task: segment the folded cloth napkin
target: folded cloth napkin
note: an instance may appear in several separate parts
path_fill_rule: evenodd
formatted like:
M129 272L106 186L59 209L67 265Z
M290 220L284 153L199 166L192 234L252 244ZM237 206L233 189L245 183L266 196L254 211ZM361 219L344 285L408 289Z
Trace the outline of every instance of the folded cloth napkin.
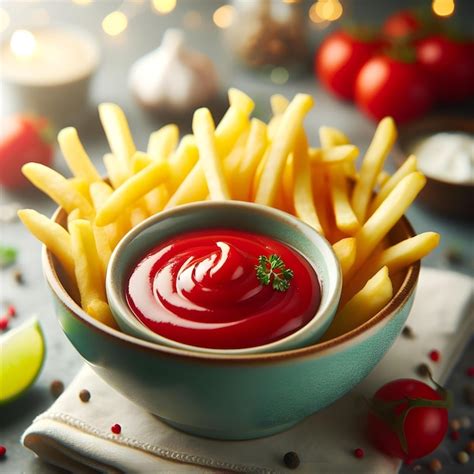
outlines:
M37 417L23 435L22 443L46 461L74 472L117 472L136 473L159 472L210 472L226 470L244 472L280 472L285 470L282 464L282 455L289 450L297 451L301 460L299 472L337 473L392 474L398 471L400 463L375 451L365 440L364 433L366 406L363 397L370 397L379 386L395 378L416 376L414 369L417 364L427 360L427 353L435 347L443 354L440 362L432 365L434 376L439 380L444 381L474 330L472 303L473 280L460 274L432 269L422 269L414 306L408 322L414 333L414 338L400 337L375 370L354 390L331 406L315 414L285 433L257 440L235 442L204 439L182 433L168 426L128 400L105 383L88 367L84 367L61 397L44 413ZM91 392L91 400L87 404L79 401L78 392L85 387ZM362 447L367 455L362 459L355 459L352 452L355 447ZM119 422L123 429L120 435L111 434L110 426Z

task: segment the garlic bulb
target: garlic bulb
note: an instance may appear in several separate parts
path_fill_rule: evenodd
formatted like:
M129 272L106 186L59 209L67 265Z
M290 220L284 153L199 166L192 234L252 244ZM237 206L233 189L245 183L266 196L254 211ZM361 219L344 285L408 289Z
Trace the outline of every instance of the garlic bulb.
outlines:
M206 104L217 96L218 88L218 78L212 61L206 56L185 46L183 33L177 29L169 29L165 33L160 47L138 59L133 65L130 71L129 80L130 87L136 98L146 107L179 113L184 113Z

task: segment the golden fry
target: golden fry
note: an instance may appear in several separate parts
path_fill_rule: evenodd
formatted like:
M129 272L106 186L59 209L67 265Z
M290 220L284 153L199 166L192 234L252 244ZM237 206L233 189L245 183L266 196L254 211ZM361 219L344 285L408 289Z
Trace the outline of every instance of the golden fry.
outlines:
M395 123L391 117L385 117L378 125L376 131L362 162L358 180L356 182L352 197L352 207L360 223L365 222L369 202L378 176L382 168L386 158L395 141L397 133Z
M271 206L275 200L276 192L282 177L283 172L287 157L294 147L297 136L303 125L303 121L305 116L309 111L313 104L313 100L310 95L302 94L297 94L283 114L275 137L269 148L269 152L258 187L255 202L262 204Z
M333 249L340 263L342 273L344 279L353 265L355 261L356 253L356 241L354 237L349 237L340 240L333 245Z
M379 174L376 181L376 185L380 187L383 187L386 182L390 179L391 175L386 171L382 169Z
M319 136L322 148L328 148L345 145L350 143L349 139L344 133L337 129L332 127L324 126L319 127Z
M287 108L289 104L290 103L288 99L282 95L278 94L275 94L271 96L270 100L272 112L274 116L280 115L284 113L284 112Z
M164 209L170 209L177 206L192 202L204 201L209 193L205 176L200 163L199 162L195 164L193 168L184 179L180 186L176 190L167 203Z
M116 189L126 181L131 175L129 166L125 167L114 155L109 153L104 155L103 159L104 163L107 173L107 175L113 187Z
M215 130L215 138L218 155L221 159L227 155L231 151L240 135L246 130L249 125L248 114L236 106L231 106L227 111Z
M75 189L74 185L60 174L50 168L38 163L27 163L22 168L23 173L35 186L46 194L60 206L64 208L68 213L77 208L80 209L82 215L88 218L92 218L94 214L91 204Z
M384 267L376 273L354 297L349 300L342 309L338 310L335 317L328 330L323 336L323 340L330 340L348 332L360 326L377 314L392 298L393 294L392 282L389 277L387 267Z
M217 148L214 123L208 108L202 108L195 111L192 126L197 145L199 152L199 160L206 179L210 195L213 200L227 200L231 198L230 191L227 183L225 177L223 165Z
M311 162L315 164L334 165L349 163L354 162L360 152L356 146L349 144L339 145L321 149L317 148L309 148L309 157Z
M45 216L31 209L24 209L17 212L22 222L34 236L44 244L58 260L65 271L71 282L75 282L75 278L74 261L71 246L71 239L69 233L60 225L52 221Z
M80 219L71 222L69 230L71 237L71 243L75 266L75 273L81 299L81 307L88 313L97 318L97 315L96 301L100 301L104 304L106 304L105 288L102 269L99 259L91 223L89 221ZM115 322L110 313L104 312L100 312L101 322L110 326L115 326Z
M130 162L136 150L135 146L126 117L123 111L118 105L110 103L103 103L99 105L99 116L112 152L122 164L123 168L128 171L130 167Z
M179 137L179 130L176 124L169 124L150 134L147 150L148 155L153 159L168 159L175 149L178 143Z
M241 110L245 115L249 116L254 109L255 105L254 101L245 93L235 88L230 88L228 91L228 96L230 105Z
M296 140L293 156L294 184L294 198L293 202L296 213L303 221L315 229L322 234L322 228L317 213L314 201L311 179L311 172L308 154L308 143L302 128Z
M91 183L102 180L102 179L86 152L79 138L77 131L74 127L68 127L61 130L58 135L58 142L62 153L69 168L75 177L84 179L87 183Z
M311 166L312 185L314 200L317 213L324 235L328 238L331 232L330 200L330 196L329 194L327 174L325 168L319 167Z
M124 209L133 204L150 191L166 180L169 168L167 162L159 161L154 162L130 178L114 191L97 214L95 222L97 226L103 226L114 222Z
M198 161L199 155L195 140L191 134L184 136L175 152L172 155L169 160L170 168L170 175L166 184L170 194L176 190Z
M68 180L81 195L90 203L91 203L91 199L89 191L89 185L87 181L86 181L82 178L77 178L73 177L75 178L69 178L69 180Z
M390 193L395 187L404 177L417 170L417 161L415 156L411 155L395 173L385 182L381 188L379 193L373 200L370 207L369 212L370 215L378 208L383 201Z
M374 213L365 223L355 236L357 241L357 254L355 263L352 270L358 270L363 262L365 261L379 243L402 216L424 186L426 182L426 178L420 172L414 172L402 179Z

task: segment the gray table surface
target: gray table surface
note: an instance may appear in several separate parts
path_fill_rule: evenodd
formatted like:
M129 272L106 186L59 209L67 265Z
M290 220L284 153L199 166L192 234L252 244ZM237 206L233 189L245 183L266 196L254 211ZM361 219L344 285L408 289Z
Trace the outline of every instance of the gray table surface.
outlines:
M123 6L133 17L126 32L117 38L106 37L100 27L101 19L121 3L114 1L97 1L88 6L81 7L65 1L2 2L2 6L11 16L11 26L7 33L15 26L34 23L46 13L52 22L70 23L85 28L96 36L102 48L102 63L93 83L90 112L79 128L80 135L89 153L103 171L100 158L108 149L98 121L96 103L110 101L120 104L126 112L138 147L145 148L148 135L162 124L142 111L134 102L127 88L127 72L133 61L159 44L166 27L182 25L185 13L190 9L198 10L202 16L202 25L187 32L189 42L212 57L220 74L222 90L234 85L248 92L257 102L257 114L266 118L269 112L268 97L276 91L288 96L300 91L308 92L315 97L316 105L307 122L310 139L316 140L318 127L323 124L336 126L347 132L351 139L364 150L374 130L374 125L366 119L350 104L338 102L325 93L311 76L293 79L283 86L272 84L269 79L240 69L234 62L223 42L221 32L216 29L211 20L213 10L221 3L209 0L182 0L172 14L163 17L153 14L143 2L124 2ZM52 401L48 386L53 379L61 379L66 385L74 376L83 362L60 330L42 277L40 263L40 244L26 232L19 222L0 225L0 243L13 245L19 249L18 268L25 272L26 284L23 288L16 285L9 270L0 272L0 309L11 302L18 308L18 316L11 325L19 324L33 314L38 315L45 332L48 352L44 368L35 385L17 401L0 409L0 443L8 446L8 457L0 463L0 472L13 473L52 473L60 471L39 461L19 444L21 434L34 417L46 409ZM418 232L437 230L442 236L441 245L424 261L425 265L441 268L450 268L472 275L474 262L473 225L431 213L415 204L407 214ZM29 190L16 193L1 191L0 204L18 202L23 207L30 207L49 215L55 206L36 191ZM391 2L346 2L356 17L376 21L384 16ZM448 383L458 396L466 379L463 374L466 368L474 359L474 343L470 345ZM463 256L463 262L455 267L450 266L444 255L447 248L456 248ZM446 441L440 451L439 457L448 462L456 448L452 442ZM451 461L448 473L472 472L474 463L472 458L467 467L458 465ZM2 116L10 111L7 97L2 97L1 106ZM55 163L58 170L67 172L58 152ZM468 407L460 403L453 414L467 413ZM472 14L472 3L460 2L467 13ZM472 103L463 106L463 112L473 116ZM404 468L404 472L410 472L412 468Z

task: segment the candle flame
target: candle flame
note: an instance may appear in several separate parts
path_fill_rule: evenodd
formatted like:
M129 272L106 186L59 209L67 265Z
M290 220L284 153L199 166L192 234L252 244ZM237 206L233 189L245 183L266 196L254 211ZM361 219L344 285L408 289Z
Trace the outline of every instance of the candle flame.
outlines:
M30 31L24 30L16 30L12 35L10 41L10 47L13 54L19 58L26 59L31 58L34 54L37 48L37 42L35 36Z

